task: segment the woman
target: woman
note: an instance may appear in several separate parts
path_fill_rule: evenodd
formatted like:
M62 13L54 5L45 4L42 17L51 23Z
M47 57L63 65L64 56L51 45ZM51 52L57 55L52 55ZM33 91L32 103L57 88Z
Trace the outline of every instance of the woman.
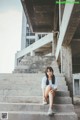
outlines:
M53 101L55 94L56 89L57 91L57 85L55 83L55 78L52 67L47 67L45 73L45 77L43 77L41 87L42 87L43 97L43 104L47 104L48 102L48 97L49 99L49 106L48 115L52 115L53 113Z

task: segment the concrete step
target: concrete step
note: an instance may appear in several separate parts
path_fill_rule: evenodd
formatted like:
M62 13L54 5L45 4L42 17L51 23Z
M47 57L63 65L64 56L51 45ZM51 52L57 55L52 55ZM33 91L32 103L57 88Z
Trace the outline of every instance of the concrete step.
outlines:
M13 103L42 103L42 96L0 96L0 102L4 102ZM55 97L54 102L56 104L71 104L72 102L71 98L69 97Z
M22 91L26 91L28 92L24 92L28 95L34 95L36 91L36 95L38 95L38 92L40 96L41 94L41 82L43 75L44 74L21 74L23 75L19 74L0 74L0 95L6 94L7 95L11 94L12 91L12 94L15 94L15 92L20 94L21 89ZM64 79L63 75L59 75L59 73L57 77L56 75L56 79L58 86L58 90L60 91L64 90L62 91L68 91L68 87L66 86L65 77ZM37 92L36 90L37 88ZM27 94L28 93L30 94Z
M30 92L26 90L26 93L25 90L2 90L0 91L0 95L1 97L0 100L3 100L3 98L6 98L6 99L10 97L11 98L12 97L13 100L15 96L15 99L17 99L16 97L20 97L20 98L23 97L23 98L27 96L34 96L35 98L36 96L42 96L42 91L34 90L34 91L32 90ZM56 97L66 97L70 95L67 92L69 91L61 91L62 93L56 93ZM3 98L2 98L3 95ZM18 99L19 99L19 98Z
M31 89L27 89L23 88L25 89L6 89L0 90L0 95L7 96L42 96L42 90L40 89L33 89L35 88ZM59 96L67 96L65 95L59 94L61 95ZM66 90L64 91L62 92L69 92ZM58 89L58 91L63 91L59 89ZM57 96L58 96L58 95L57 94Z
M55 97L54 99L54 103L57 104L71 104L72 102L72 101L71 97Z
M0 90L25 90L26 92L26 90L30 92L32 89L33 91L37 90L41 91L41 85L37 85L37 83L35 84L29 84L31 85L26 84L22 85L23 84L15 84L11 85L13 84L8 84L0 85ZM64 89L62 90L66 91L68 90L67 86L58 85L57 89L59 90Z
M12 86L16 84L20 85L18 84L25 85L23 84L31 85L31 84L35 85L39 85L40 87L43 76L42 74L26 74L28 75L22 74L22 76L18 74L17 75L13 74L5 74L7 75L3 74L5 75L0 75L0 85L4 85L5 83L6 87L9 83L11 87L12 84ZM60 85L65 86L66 84L65 78L64 77L60 77L56 76L56 81L58 85Z
M44 76L44 73L21 73L23 74L19 73L0 73L1 78L2 77L6 77L4 76L9 77L9 76L13 77L15 76L16 77L23 77L31 75L31 76L35 75L40 76ZM64 77L64 73L55 73L55 76L60 77Z
M26 92L24 88L24 90L20 89L22 90L0 90L0 95L5 96L30 96L28 95L34 96L32 95L37 96L42 96L42 91L40 90L39 89L33 92L33 91L30 92L26 90ZM56 96L59 96L66 97L70 95L69 91L56 91ZM32 93L31 94L31 92L32 92ZM35 93L36 93L36 94L35 95Z
M43 77L39 77L39 78L33 76L29 76L29 77L9 77L9 78L2 78L0 79L0 84L4 85L4 84L12 84L12 83L14 84L15 83L15 84L23 84L24 85L24 84L29 84L30 85L32 82L33 84L38 84L38 85L41 85L42 79ZM64 79L59 78L57 79L57 76L55 81L58 85L66 85L66 81ZM31 77L31 78L30 77ZM33 78L32 78L33 77Z
M21 78L19 77L24 78L25 77L26 78L30 78L31 80L32 76L34 76L34 78L38 78L41 77L41 78L46 74L42 73L0 73L0 79L9 78L9 79L12 78L16 77L14 78L18 77ZM56 74L54 75L58 78L64 79L64 77L65 79L64 74ZM31 77L30 77L30 76L31 76Z
M9 110L8 115L8 120L15 120L13 119L18 120L77 120L77 116L74 112L70 112L64 113L65 112L61 113L57 113L52 116L48 116L47 112L30 112L32 111L28 112L23 112L25 111L21 112L23 111L19 112L15 111L16 112L10 112ZM0 115L1 117L1 113L2 113L1 111Z
M14 104L10 103L0 103L0 111L24 111L24 112L28 111L32 111L41 112L39 111L43 112L47 112L49 107L49 105L36 104L30 103L24 103L26 104L22 103L21 104L17 103L12 103ZM61 104L54 104L54 109L53 109L56 113L61 112L65 112L63 113L68 112L74 112L74 106L71 104L65 104L67 105Z
M5 84L13 84L11 85L16 84L26 84L30 85L32 82L32 84L36 84L41 85L42 77L43 79L44 74L38 74L34 73L36 74L0 74L0 85ZM56 81L58 85L61 85L65 86L66 84L65 77L61 75L56 75L55 78L56 76Z
M25 83L29 81L30 79L30 81L35 83L36 80L37 82L41 83L42 79L45 75L37 74L29 74L22 76L24 75L20 76L22 75L19 76L18 74L18 76L14 74L12 75L2 75L4 76L0 75L0 83L2 84L6 84L10 82L11 83L12 82L16 82L16 85L18 83L19 85L19 81L21 83ZM55 76L56 81L60 83L66 83L65 78L66 77L63 77ZM33 80L33 78L34 78L34 79Z
M1 80L0 82L0 86L6 86L11 85L9 86L18 85L30 85L31 87L32 84L37 86L41 86L41 81L43 80L32 80L28 79L30 80L24 79L14 79L10 80L6 79L5 80ZM66 82L63 80L61 81L57 81L57 85L64 86L66 86Z

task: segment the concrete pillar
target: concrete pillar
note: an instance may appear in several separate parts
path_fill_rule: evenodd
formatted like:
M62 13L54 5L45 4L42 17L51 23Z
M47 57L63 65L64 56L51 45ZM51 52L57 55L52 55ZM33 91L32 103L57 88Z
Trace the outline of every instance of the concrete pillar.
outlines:
M23 10L22 19L22 29L21 42L21 50L23 50L26 46L26 28L27 20L24 12Z
M31 56L35 56L35 52L33 51L31 51Z
M14 62L15 66L14 64L15 67L18 65L17 54L16 52L15 57L15 64Z
M35 33L35 41L39 40L38 39L38 35L39 34Z
M70 93L70 94L73 99L73 85L72 72L72 54L71 47L69 46L62 46L61 51L61 73L64 73L65 75L65 76L67 83Z
M52 46L52 55L55 56L56 49L57 45L57 33L53 33L53 37Z
M57 33L53 33L53 37L52 46L52 56L56 56L55 55L57 44ZM55 74L59 74L60 73L59 70L58 62L55 60L55 57L54 60L53 60L51 65L53 69Z
M61 22L61 4L59 4L59 28L60 30ZM60 2L61 0L58 1Z

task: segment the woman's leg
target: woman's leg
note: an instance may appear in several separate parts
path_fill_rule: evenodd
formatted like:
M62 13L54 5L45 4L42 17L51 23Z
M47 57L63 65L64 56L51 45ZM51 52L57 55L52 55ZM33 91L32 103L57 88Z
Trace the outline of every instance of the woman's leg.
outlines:
M48 85L45 89L45 97L46 101L49 95L49 93L51 89L50 85Z
M51 89L49 85L45 88L43 90L42 88L43 99L43 103L44 105L48 103L47 98L48 100L48 96L50 89Z
M53 113L53 101L55 94L56 93L52 90L50 90L49 95L49 106L48 115L52 115Z
M55 94L56 93L52 90L50 90L49 95L49 100L51 110L53 107L53 102Z
M55 91L51 89L53 88L50 87L50 85L48 85L45 90L45 98L47 102L48 97L49 95L49 106L48 115L52 115L53 113L53 109L52 111L53 107L53 102L55 94Z

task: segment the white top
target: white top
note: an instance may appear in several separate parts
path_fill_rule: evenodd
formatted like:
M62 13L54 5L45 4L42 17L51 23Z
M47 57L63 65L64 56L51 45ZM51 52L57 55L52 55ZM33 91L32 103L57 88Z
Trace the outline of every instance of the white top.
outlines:
M46 83L47 77L45 75L42 79L41 88L44 89L45 89L46 85L47 87ZM55 85L54 83L53 85L51 80L49 80L49 84L52 88L53 90L57 88L56 79L55 81Z

